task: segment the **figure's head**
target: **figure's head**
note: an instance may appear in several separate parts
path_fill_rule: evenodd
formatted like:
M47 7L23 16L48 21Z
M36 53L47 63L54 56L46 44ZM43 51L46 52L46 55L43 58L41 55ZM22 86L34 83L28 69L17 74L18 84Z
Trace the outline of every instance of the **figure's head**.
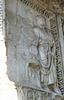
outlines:
M44 27L46 22L45 18L41 16L36 16L37 23L39 27Z

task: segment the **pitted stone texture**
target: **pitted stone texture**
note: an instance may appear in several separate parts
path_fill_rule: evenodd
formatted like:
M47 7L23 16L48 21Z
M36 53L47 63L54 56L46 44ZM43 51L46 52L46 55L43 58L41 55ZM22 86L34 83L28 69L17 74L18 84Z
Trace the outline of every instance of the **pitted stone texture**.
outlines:
M60 92L58 91L59 90L55 91L57 83L56 74L55 57L55 50L54 45L55 45L53 37L49 29L50 29L50 20L45 18L46 17L42 17L40 14L33 10L29 7L24 4L19 0L20 1L15 0L15 1L12 0L11 2L10 0L8 1L6 0L6 5L7 23L8 24L7 31L7 53L8 59L7 66L8 64L7 71L8 75L10 80L11 80L17 84L21 85L22 86L29 86L33 88L38 88L36 87L42 88L42 87L46 89L47 91L47 89L51 92L49 89L51 89L56 92ZM53 90L52 88L48 88L46 87L50 84L52 84ZM19 100L21 99L22 94L19 93L20 97L20 99ZM15 8L13 5L15 2ZM44 66L45 65L44 67L42 62L44 62ZM39 17L40 19L38 23L38 21ZM44 61L43 60L43 58L45 58ZM42 75L42 79L41 81L41 77ZM49 63L47 62L48 60L49 62ZM49 28L48 26L49 24ZM49 76L50 74L50 78ZM41 84L42 82L42 86ZM49 99L48 97L47 99ZM48 65L50 66L47 66Z
M6 8L7 10L8 27L7 41L8 47L8 74L10 78L10 79L19 84L21 84L21 80L23 84L27 84L29 83L29 84L33 85L37 84L35 85L40 86L40 84L38 80L40 79L37 78L35 79L34 77L33 80L31 76L29 79L28 72L28 68L29 62L33 62L37 64L38 66L39 62L37 57L38 53L37 48L36 48L38 40L35 36L33 29L33 26L38 24L37 23L35 20L37 19L35 19L37 15L40 15L36 12L35 12L29 8L25 6L25 5L20 2L18 2L18 4L16 24L15 25L13 21L14 19L12 10L8 10L12 8L7 9L9 8ZM35 43L33 43L34 39L37 39L37 42ZM8 12L9 11L10 11L11 17L10 19ZM16 14L16 12L13 13ZM8 1L7 4L8 6ZM8 18L9 16L9 20ZM33 45L34 44L36 45ZM30 83L29 82L30 81Z
M56 76L54 76L55 70L55 61L52 60L55 60L54 55L55 57L55 53L54 42L53 37L49 29L47 29L48 23L46 18L41 16L40 14L33 10L29 7L25 5L20 1L18 1L14 0L15 4L16 7L14 9L13 2L10 1L6 2L6 9L8 25L7 43L8 47L7 46L8 66L8 74L9 78L17 84L22 84L26 85L30 84L29 85L41 87L41 81L43 85L42 87L47 86L50 84L56 84ZM29 63L35 63L35 68L31 68L29 67ZM37 65L39 65L39 69L38 70ZM42 62L43 63L44 61L44 66L43 66ZM12 9L11 11L11 7L12 5ZM7 5L11 4L10 5L10 6ZM16 17L13 17L14 16Z

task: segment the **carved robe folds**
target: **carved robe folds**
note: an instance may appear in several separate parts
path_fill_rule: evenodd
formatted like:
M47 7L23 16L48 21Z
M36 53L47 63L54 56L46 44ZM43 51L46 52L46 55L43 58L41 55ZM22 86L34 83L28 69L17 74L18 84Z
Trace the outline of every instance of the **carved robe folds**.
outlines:
M38 54L41 67L42 65L41 70L41 84L43 88L43 86L47 87L49 85L54 85L55 84L56 86L56 70L55 66L56 68L55 63L55 45L53 37L50 32L49 30L41 28L42 27L36 28L38 27L34 28L35 35L39 38L38 47Z
M53 84L57 81L55 81L56 77L55 66L55 59L54 55L55 57L54 50L54 43L50 42L52 41L47 41L47 44L46 41L44 41L40 43L39 46L39 50L40 62L42 66L41 73L41 82L45 84L43 85L48 85Z

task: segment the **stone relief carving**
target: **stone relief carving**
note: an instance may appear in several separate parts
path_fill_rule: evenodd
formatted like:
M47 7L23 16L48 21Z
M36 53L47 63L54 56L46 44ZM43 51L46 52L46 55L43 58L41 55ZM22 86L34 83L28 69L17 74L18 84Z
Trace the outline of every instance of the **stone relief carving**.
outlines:
M52 16L52 12L47 10L43 7L40 5L39 6L39 1L36 2L36 0L21 0L23 3L29 6L40 13L41 14L47 17L48 18Z
M53 35L55 43L56 49L56 68L57 76L57 80L58 86L60 90L62 95L64 94L64 88L63 83L64 85L63 80L63 73L62 64L60 50L60 45L59 47L60 44L58 38L58 34L56 20L56 16L54 17L50 20L51 27L51 31Z
M52 31L55 31L51 33L51 31L47 29L46 24L46 18L45 18L38 14L34 14L34 12L29 9L23 5L20 6L24 8L25 13L24 14L19 7L20 10L18 14L17 22L16 26L12 25L11 24L9 20L9 30L10 34L8 36L9 47L8 48L8 52L10 52L10 49L11 45L14 51L11 54L13 58L14 56L14 60L12 64L15 68L14 70L13 68L14 72L16 68L18 70L14 73L17 73L17 78L15 77L15 82L16 80L20 80L21 85L25 85L27 84L32 87L36 88L36 86L41 87L39 88L44 88L44 90L48 88L49 89L55 92L58 92L57 87L57 78L58 75L58 84L60 89L63 95L63 84L61 64L60 54L59 45L57 38L58 38L57 36L56 29L53 28L56 28L55 23L53 20L51 23ZM44 96L42 96L39 92L35 91L28 91L27 95L28 99L29 100L53 100L48 95ZM26 0L26 2L28 6L28 3L29 5L28 0ZM53 38L52 33L54 33L54 37ZM56 68L57 70L57 75L56 77ZM30 13L31 13L31 17L29 14ZM21 0L24 2L25 0ZM21 11L20 16L19 13ZM39 10L42 11L42 9ZM13 73L12 76L14 76ZM27 12L29 11L29 13ZM11 33L11 37L10 35ZM34 94L34 98L33 96ZM15 31L14 29L15 28ZM10 68L11 70L11 67ZM21 68L18 68L19 67Z
M21 0L23 3L29 6L40 13L41 14L48 18L52 18L50 17L53 16L54 11L55 13L62 16L63 17L64 17L63 13L64 9L64 1L59 0L61 1L57 0L47 0L49 1L45 0L36 0L38 1L34 0Z
M12 63L15 63L16 62L17 69L19 64L20 67L18 70L19 70L19 74L17 70L18 76L21 76L21 83L27 85L25 84L29 84L28 83L32 85L33 86L35 85L41 87L49 87L47 86L52 85L54 86L53 91L56 86L56 73L55 56L55 45L53 37L51 33L46 27L46 18L45 18L40 15L38 15L38 13L35 15L33 15L33 11L31 11L32 13L30 17L31 17L29 20L27 16L26 18L21 17L24 15L21 15L20 19L18 15L17 24L16 26L11 25L10 21L9 27L12 27L12 30L10 30L11 35L12 33L11 38L9 34L8 36L12 41L13 39L13 45L11 40L11 42L10 42L12 45L15 51L14 53L13 53L15 57L15 61ZM27 9L26 11L25 14L28 16L29 15L28 11L27 10L29 10L31 9L25 8ZM17 28L17 30L14 31L14 33L12 32L13 28L14 26L16 30ZM19 25L20 28L18 28L18 23ZM34 18L33 20L33 16L35 16ZM31 22L31 24L28 23ZM19 32L18 34L16 33ZM19 77L18 79L20 80ZM20 25L19 23L21 23ZM17 46L16 44L17 42ZM32 67L31 65L32 63ZM21 68L21 72L20 70ZM17 62L16 61L17 59ZM30 83L29 82L30 80Z
M23 87L22 89L21 87L20 95L22 95L22 98L20 99L26 100L64 100L63 97L53 94L53 95L50 93L44 92L46 91L41 91L34 89ZM23 98L24 95L24 99ZM18 92L19 92L19 91L18 90Z
M48 100L51 100L51 97L49 97L49 94L43 91L42 92L34 89L30 89L26 88L28 89L24 88L25 89L22 89L25 94L25 90L26 92L25 97L29 100L46 100L44 99Z
M50 31L43 27L46 26L45 23L45 19L44 19L40 17L37 18L37 24L38 24L35 28L34 26L34 30L35 34L39 41L38 42L37 48L38 50L39 61L41 66L42 66L41 69L41 83L43 83L43 88L45 85L45 87L49 85L54 84L56 85L56 70L55 66L56 68L55 57L55 45L53 37Z
M43 43L41 43L39 47L40 61L40 62L42 66L41 75L42 73L41 77L41 81L43 84L43 81L45 85L50 85L56 83L56 74L55 63L54 59L55 61L55 55L54 55L52 50L54 45L55 44L52 45L51 43L47 42L48 43L45 42ZM50 75L50 76L49 77L49 75ZM45 82L46 81L48 82Z

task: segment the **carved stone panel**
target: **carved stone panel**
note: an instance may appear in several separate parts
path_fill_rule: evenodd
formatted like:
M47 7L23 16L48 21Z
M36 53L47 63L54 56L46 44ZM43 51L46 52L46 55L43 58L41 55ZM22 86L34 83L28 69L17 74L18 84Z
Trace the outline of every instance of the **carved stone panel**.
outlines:
M19 100L23 99L22 100L62 100L64 98L55 94L52 94L44 91L42 90L32 89L32 88L27 88L27 87L20 88L20 93L18 88L18 98L20 96L22 97ZM19 94L21 94L19 95ZM22 96L21 96L22 95Z
M9 0L6 4L7 24L7 48L8 64L8 68L7 72L10 79L11 80L17 84L21 86L24 86L29 87L35 89L34 90L30 89L25 89L21 90L20 88L22 100L29 98L26 100L53 100L50 95L55 94L62 95L64 94L63 79L63 73L62 66L61 53L60 43L58 35L58 31L57 20L55 14L54 15L51 19L51 17L49 17L50 12L48 12L48 10L41 6L36 2L33 0L14 0L15 6L14 8L13 4L14 3ZM37 88L42 89L49 92L42 92L35 90L36 89ZM11 8L11 7L15 9L14 10L12 9ZM7 5L10 3L10 6ZM52 94L49 94L50 91ZM30 6L27 6L28 4ZM37 10L34 10L35 8ZM24 97L25 94L25 99ZM26 3L27 5L25 5ZM32 9L33 7L34 9Z

